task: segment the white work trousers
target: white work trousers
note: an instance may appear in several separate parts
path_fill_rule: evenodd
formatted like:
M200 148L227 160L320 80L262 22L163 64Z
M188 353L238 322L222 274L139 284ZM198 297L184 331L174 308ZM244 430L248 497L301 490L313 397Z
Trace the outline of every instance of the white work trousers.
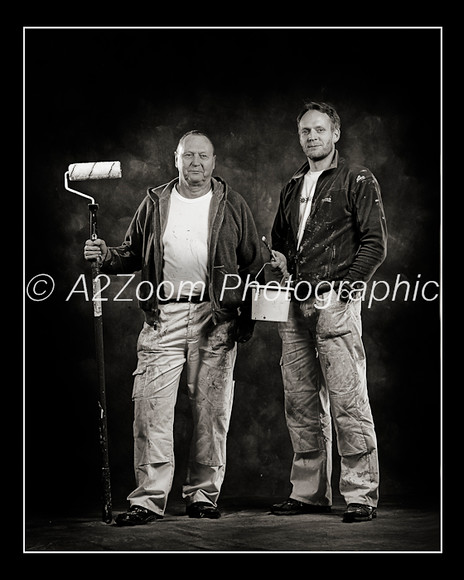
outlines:
M179 302L160 305L160 319L155 328L145 323L139 335L137 346L138 364L134 376L133 398L134 404L134 465L137 487L128 497L130 504L143 506L161 515L165 512L168 496L171 489L175 467L173 430L175 406L181 374L185 365L189 397L191 404L193 420L193 431L187 476L183 489L183 496L187 504L202 500L216 506L225 473L226 459L226 441L232 408L234 383L233 373L236 356L235 320L213 324L210 303Z
M294 453L291 475L292 491L290 497L313 505L332 505L331 477L332 471L332 420L336 431L338 451L341 458L341 470L339 488L347 504L358 503L376 507L378 500L379 474L376 435L368 396L366 376L366 362L361 329L361 301L347 303L340 301L335 290L322 295L321 299L311 298L303 302L291 302L288 322L278 324L283 346L281 362L285 396L285 414Z

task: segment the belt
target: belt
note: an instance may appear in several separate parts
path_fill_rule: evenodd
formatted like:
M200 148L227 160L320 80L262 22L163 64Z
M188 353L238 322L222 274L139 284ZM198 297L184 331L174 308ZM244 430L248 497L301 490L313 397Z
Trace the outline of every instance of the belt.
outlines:
M194 296L173 298L168 299L160 298L160 304L173 303L188 303L186 302L197 303L208 302L210 297L206 296L198 295L199 296Z

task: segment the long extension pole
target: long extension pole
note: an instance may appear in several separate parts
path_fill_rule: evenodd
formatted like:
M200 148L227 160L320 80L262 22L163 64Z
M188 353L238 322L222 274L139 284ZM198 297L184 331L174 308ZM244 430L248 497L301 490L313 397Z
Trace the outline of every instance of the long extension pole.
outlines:
M99 436L102 461L102 479L103 495L102 520L106 523L112 523L112 507L108 444L107 412L106 403L106 388L104 354L102 308L101 301L100 264L99 260L93 260L91 265L93 296L92 297L94 320L96 351L96 358L98 371L99 389ZM88 204L90 215L90 239L95 241L98 237L97 226L97 215L98 205L93 197L69 187L69 181L80 181L100 179L117 179L122 177L121 165L119 161L110 161L108 162L92 162L71 164L64 176L65 189L70 192L86 198L92 202Z
M104 355L103 326L103 321L101 301L100 265L98 260L93 260L91 265L93 296L93 306L96 352L96 358L98 371L99 389L99 435L102 464L102 491L103 489L102 521L106 523L111 523L112 517L111 481L110 474L108 446L107 411L106 400L106 385ZM97 217L98 203L89 203L90 219L90 239L94 240L98 238L97 229Z

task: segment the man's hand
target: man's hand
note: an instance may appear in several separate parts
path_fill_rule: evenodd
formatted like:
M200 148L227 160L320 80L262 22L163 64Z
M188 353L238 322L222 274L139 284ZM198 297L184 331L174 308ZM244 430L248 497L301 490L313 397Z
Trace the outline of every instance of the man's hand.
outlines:
M104 261L108 252L108 248L104 240L100 239L92 240L88 239L85 243L84 250L84 258L89 261L96 260L100 262Z
M287 260L285 255L275 250L272 250L271 266L273 270L279 272L285 278L287 278L289 274L287 268Z

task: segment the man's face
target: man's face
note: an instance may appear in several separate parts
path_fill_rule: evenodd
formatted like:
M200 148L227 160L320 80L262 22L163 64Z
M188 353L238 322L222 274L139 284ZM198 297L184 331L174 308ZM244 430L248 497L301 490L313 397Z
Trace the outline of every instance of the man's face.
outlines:
M196 135L190 135L179 145L175 155L175 165L179 172L180 179L186 182L189 187L200 187L206 184L210 180L215 167L215 157L212 144L207 137Z
M325 158L330 155L333 151L335 143L339 140L340 132L338 129L332 129L332 124L328 115L316 110L309 110L300 120L298 130L300 144L306 156L311 160L318 161Z

